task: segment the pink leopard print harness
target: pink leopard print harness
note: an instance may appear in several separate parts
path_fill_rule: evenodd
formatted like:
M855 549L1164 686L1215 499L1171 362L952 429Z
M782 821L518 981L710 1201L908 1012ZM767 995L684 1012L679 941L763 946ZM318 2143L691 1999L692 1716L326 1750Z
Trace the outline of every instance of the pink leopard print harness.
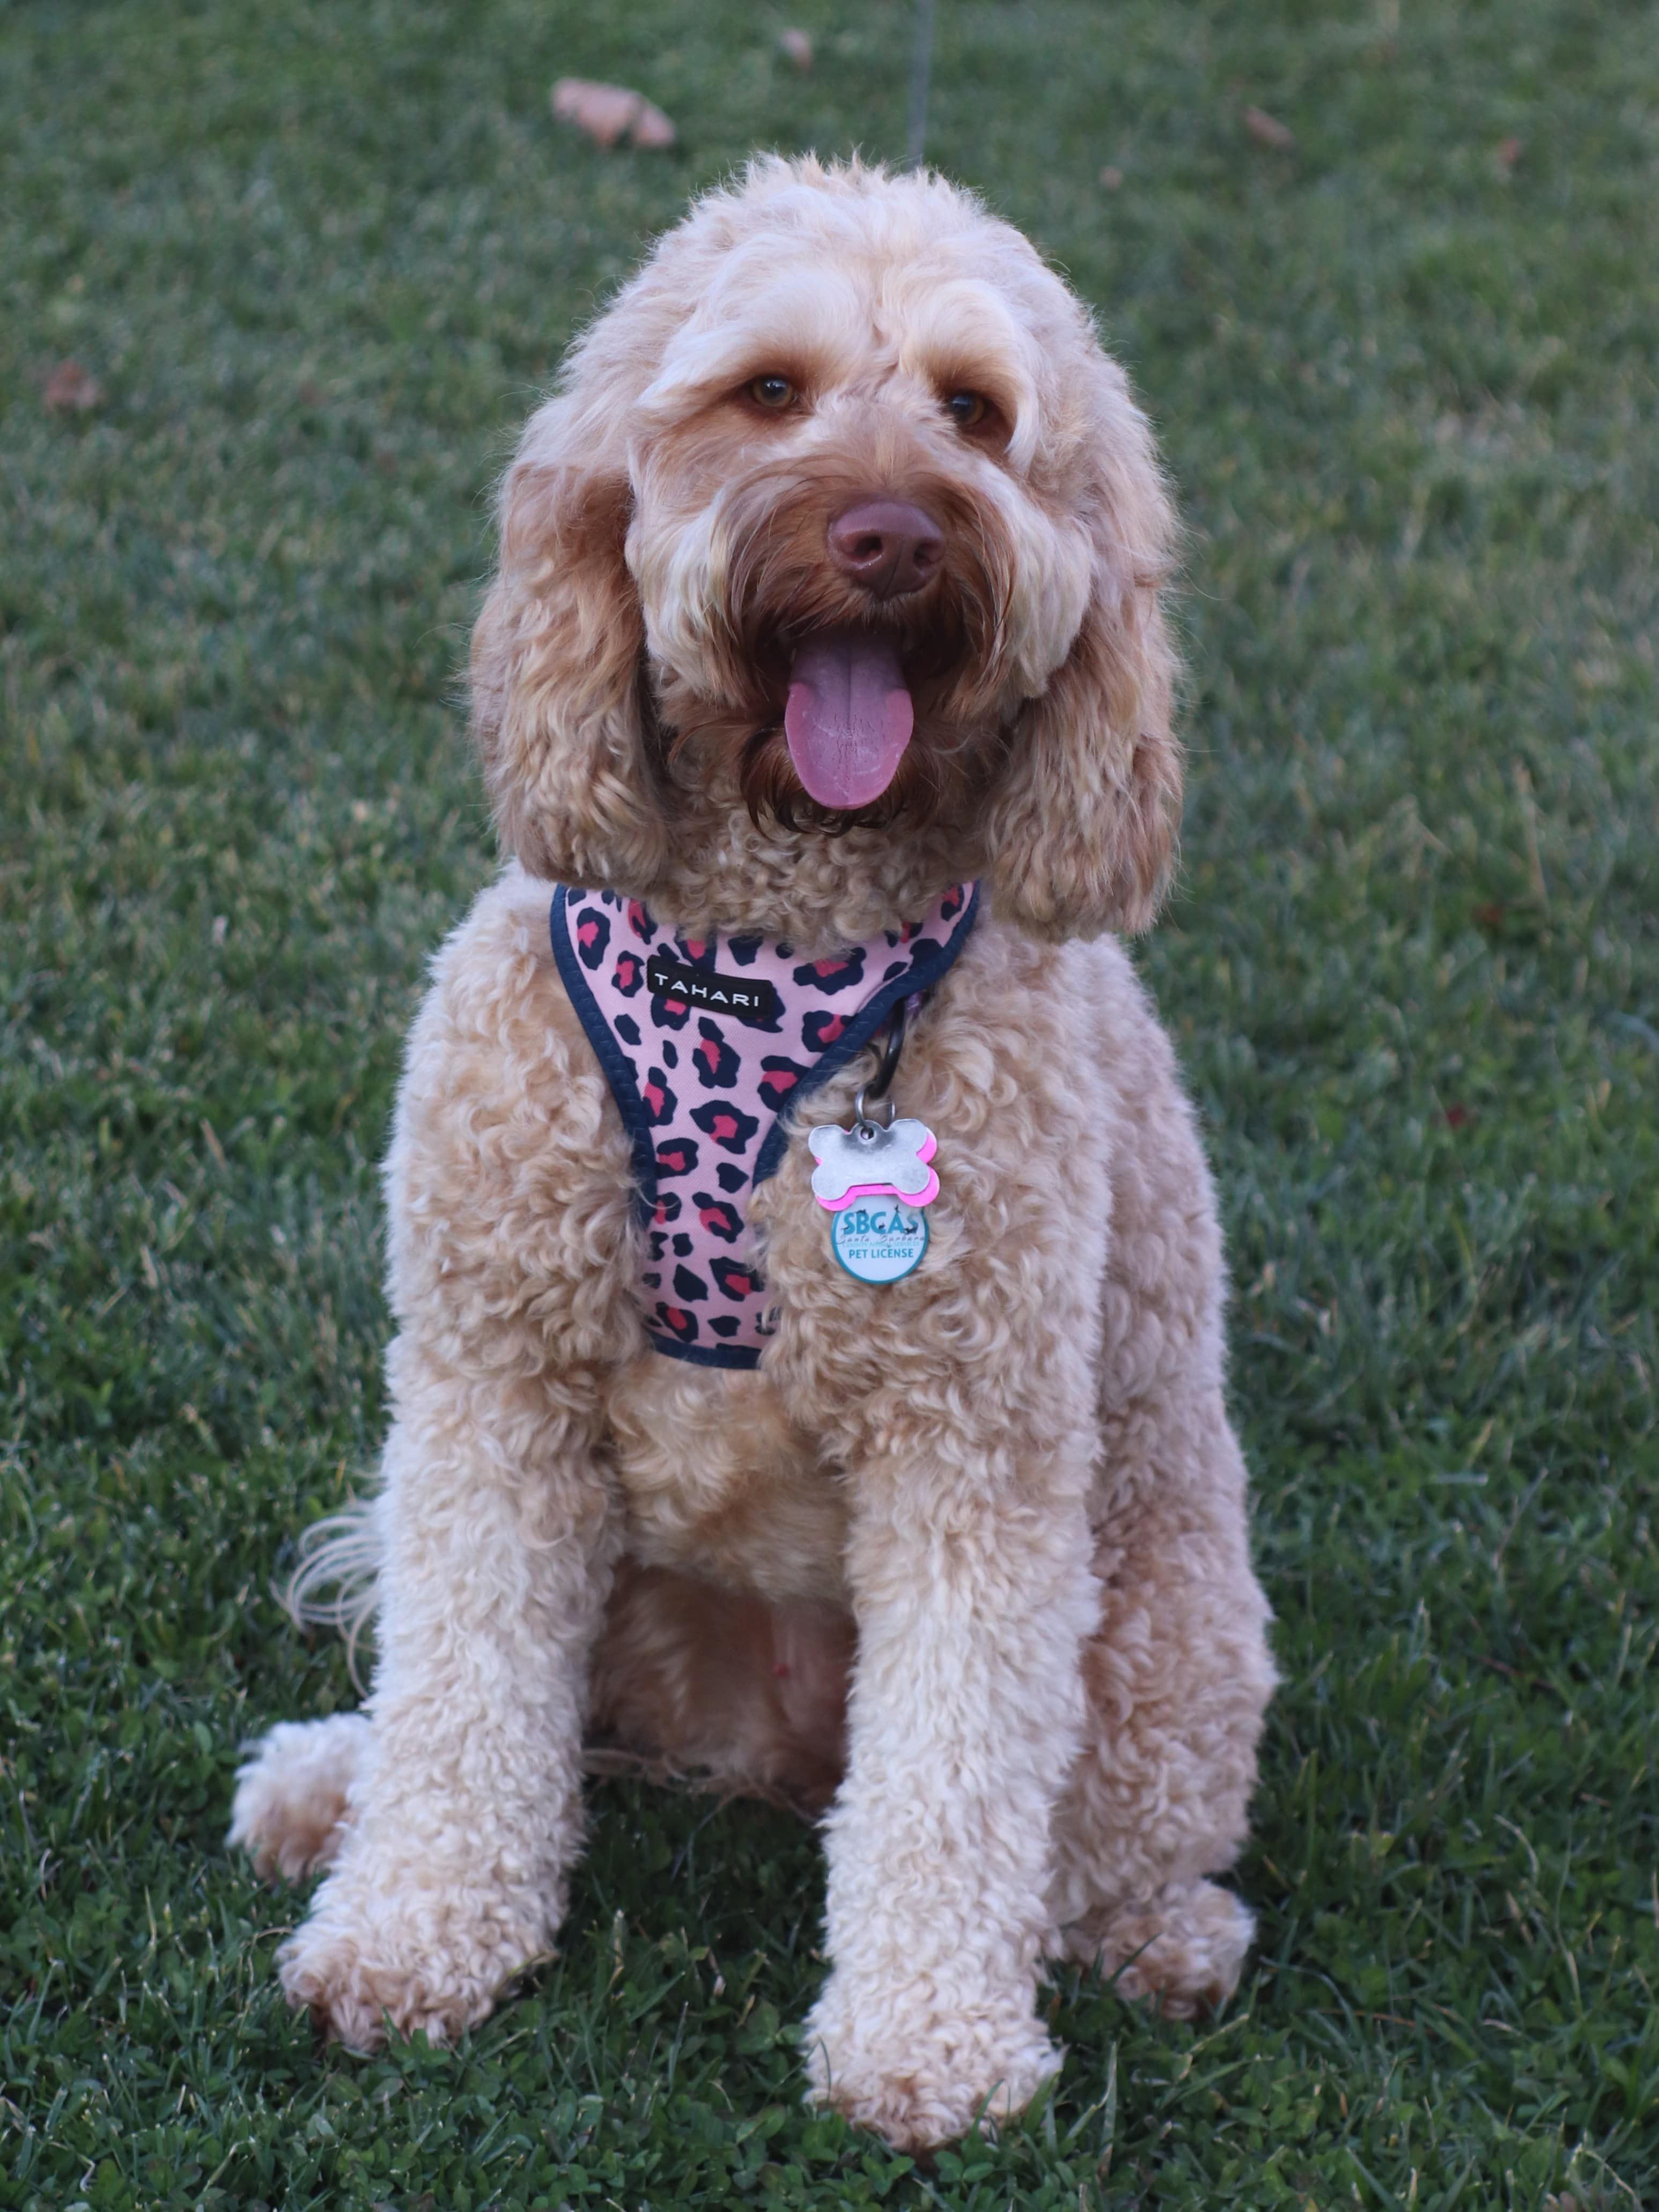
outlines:
M552 946L563 983L601 1065L630 1138L643 1242L635 1292L654 1349L700 1364L753 1369L774 1327L745 1204L748 1192L776 1171L788 1139L781 1115L849 1062L876 1036L896 1004L929 991L955 962L977 917L978 887L971 883L948 890L921 921L815 961L799 961L787 942L746 936L689 939L657 923L644 903L611 892L557 889L550 914Z

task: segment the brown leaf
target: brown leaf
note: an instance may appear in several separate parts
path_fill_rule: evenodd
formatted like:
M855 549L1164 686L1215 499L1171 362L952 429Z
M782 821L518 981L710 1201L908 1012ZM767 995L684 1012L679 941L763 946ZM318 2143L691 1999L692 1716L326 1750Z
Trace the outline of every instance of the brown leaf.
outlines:
M671 147L676 143L677 134L673 124L662 110L648 100L642 100L630 129L630 136L635 145L647 149Z
M1115 191L1121 188L1124 180L1122 170L1115 166L1109 165L1100 169L1098 181L1106 191Z
M43 395L45 404L49 410L85 413L99 405L103 397L102 389L88 370L72 358L56 362L46 378Z
M635 145L649 149L671 146L676 143L675 127L663 112L633 88L578 78L562 78L552 87L551 103L555 118L571 123L602 147L611 147L627 132Z
M1496 164L1500 173L1506 176L1511 173L1523 151L1523 142L1516 137L1510 136L1504 138L1497 148L1495 156Z
M1291 149L1296 142L1291 128L1257 106L1247 106L1243 112L1243 118L1249 133L1261 144L1281 150Z
M811 34L804 29L793 27L783 30L779 35L778 45L782 53L803 73L811 70L813 60L813 46Z
M556 118L573 124L602 146L610 147L618 140L637 116L643 96L628 88L587 80L564 77L556 82L552 90L552 108Z

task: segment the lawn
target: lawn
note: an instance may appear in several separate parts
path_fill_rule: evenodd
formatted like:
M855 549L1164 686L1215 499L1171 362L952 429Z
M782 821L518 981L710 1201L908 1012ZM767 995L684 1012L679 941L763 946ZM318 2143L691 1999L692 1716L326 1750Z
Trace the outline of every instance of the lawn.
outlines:
M1659 43L1651 8L1608 0L948 0L940 9L929 154L1023 225L1096 305L1158 422L1189 526L1183 608L1193 752L1182 880L1165 921L1139 951L1203 1108L1231 1237L1237 1404L1285 1685L1269 1720L1255 1840L1237 1881L1261 1916L1237 2001L1219 2021L1176 2028L1072 1972L1051 2008L1069 2057L1046 2109L927 2169L811 2116L791 2037L821 1973L816 1843L785 1814L617 1783L596 1785L594 1841L559 1960L455 2052L320 2051L278 1998L271 1958L299 1893L261 1888L222 1848L233 1771L247 1735L356 1700L338 1643L301 1639L269 1595L307 1521L337 1505L373 1458L382 1417L376 1163L423 963L495 864L457 690L489 559L489 487L564 343L690 191L757 145L903 148L909 12L898 0L130 0L0 7L0 2206L1659 2206ZM566 70L637 82L678 121L674 152L603 154L551 122L547 93ZM49 373L73 359L98 387L85 408L46 404ZM817 58L800 75L775 46L791 21L810 27ZM1294 133L1275 146L1251 131L1259 106Z

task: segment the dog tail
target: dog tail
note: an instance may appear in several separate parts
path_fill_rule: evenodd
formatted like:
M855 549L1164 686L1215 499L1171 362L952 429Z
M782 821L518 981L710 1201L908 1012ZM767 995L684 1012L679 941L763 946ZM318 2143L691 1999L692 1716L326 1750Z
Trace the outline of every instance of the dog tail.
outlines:
M300 1561L289 1579L274 1593L297 1627L330 1626L345 1637L349 1671L360 1691L363 1686L357 1663L359 1644L376 1610L379 1542L373 1499L359 1499L307 1528L300 1540Z

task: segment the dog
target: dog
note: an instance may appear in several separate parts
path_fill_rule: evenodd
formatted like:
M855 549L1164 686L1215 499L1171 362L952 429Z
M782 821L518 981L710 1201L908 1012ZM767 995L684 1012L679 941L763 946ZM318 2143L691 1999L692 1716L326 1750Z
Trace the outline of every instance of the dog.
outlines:
M910 2150L1018 2113L1061 2063L1035 2003L1044 1956L1085 1961L1182 2018L1233 1991L1254 1930L1244 1903L1214 1881L1241 1849L1273 1670L1246 1529L1246 1474L1224 1401L1223 1255L1207 1166L1173 1055L1116 936L1150 923L1170 871L1182 780L1164 593L1176 528L1147 423L1079 301L1019 234L939 176L769 157L697 202L571 350L559 392L532 416L501 492L499 565L473 635L472 730L507 865L441 951L410 1040L388 1158L391 1426L368 1520L342 1540L373 1571L377 1661L364 1712L275 1728L241 1771L231 1834L266 1869L326 1875L280 1961L286 1995L355 2047L396 2030L453 2039L555 1942L583 1832L584 1747L596 1742L823 1811L827 1977L805 2027L809 2094Z

